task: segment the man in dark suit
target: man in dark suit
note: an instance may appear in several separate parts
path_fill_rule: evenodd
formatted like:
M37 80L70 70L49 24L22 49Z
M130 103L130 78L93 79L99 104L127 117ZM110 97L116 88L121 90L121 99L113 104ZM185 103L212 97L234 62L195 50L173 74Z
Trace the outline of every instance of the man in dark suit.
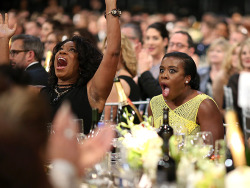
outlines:
M10 52L9 59L10 57L10 62L13 68L18 67L24 68L30 78L30 82L29 83L30 85L41 86L46 86L48 82L48 74L45 70L41 64L41 60L43 55L43 52L44 48L42 43L39 38L31 35L27 35L21 34L20 35L16 35L12 37L11 42Z

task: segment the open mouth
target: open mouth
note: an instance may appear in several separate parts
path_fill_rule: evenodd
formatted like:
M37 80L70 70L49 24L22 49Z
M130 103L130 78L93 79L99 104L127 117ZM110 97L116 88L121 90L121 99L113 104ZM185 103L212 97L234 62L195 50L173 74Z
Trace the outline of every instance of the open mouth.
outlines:
M57 60L57 67L62 68L66 67L67 66L67 62L65 58L59 57Z
M169 94L170 89L169 88L167 84L161 84L162 91L162 95L165 97L167 97Z

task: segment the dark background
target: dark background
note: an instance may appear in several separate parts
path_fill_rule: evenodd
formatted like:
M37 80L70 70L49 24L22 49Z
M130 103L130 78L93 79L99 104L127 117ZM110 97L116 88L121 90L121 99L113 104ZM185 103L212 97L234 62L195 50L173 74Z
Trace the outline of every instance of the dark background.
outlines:
M171 12L181 17L184 16L194 15L199 19L204 12L213 12L220 15L225 15L230 16L233 12L238 12L244 15L250 14L250 0L118 0L118 7L122 10L128 10L134 13L146 12L151 13L155 13L159 12L164 13ZM22 3L26 3L29 11L32 12L37 11L41 11L47 6L48 0L1 0L0 5L0 11L5 12L11 9L20 9ZM91 9L89 3L90 0L58 0L58 3L63 6L67 13L71 13L74 6L77 5L84 9ZM102 10L104 10L104 4L105 0L101 0L103 4Z

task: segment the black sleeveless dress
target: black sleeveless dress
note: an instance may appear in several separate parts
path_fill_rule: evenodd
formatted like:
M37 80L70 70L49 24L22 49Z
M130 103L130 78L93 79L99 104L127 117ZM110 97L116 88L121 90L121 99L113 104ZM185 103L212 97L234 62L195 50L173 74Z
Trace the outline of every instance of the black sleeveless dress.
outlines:
M87 134L89 133L91 127L92 113L92 109L89 103L88 98L87 91L87 87L86 85L84 86L76 86L74 87L64 95L60 97L57 101L53 100L57 97L57 95L53 88L47 87L46 87L41 90L41 94L45 96L48 100L51 107L52 114L51 119L52 121L57 111L60 107L61 105L64 101L68 101L71 105L71 109L78 119L83 119L84 129L84 133Z
M117 77L120 79L123 79L124 80L129 84L130 88L130 95L127 97L132 101L139 101L141 97L140 96L140 89L139 87L134 81L131 77L123 75Z

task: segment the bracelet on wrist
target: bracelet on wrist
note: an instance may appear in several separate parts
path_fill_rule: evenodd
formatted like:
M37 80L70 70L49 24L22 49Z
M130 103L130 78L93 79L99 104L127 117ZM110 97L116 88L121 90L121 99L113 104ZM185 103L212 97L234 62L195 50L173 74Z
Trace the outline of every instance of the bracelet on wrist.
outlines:
M105 11L104 15L105 19L107 15L111 14L112 16L119 17L121 16L121 10L119 9L113 9L107 13Z

